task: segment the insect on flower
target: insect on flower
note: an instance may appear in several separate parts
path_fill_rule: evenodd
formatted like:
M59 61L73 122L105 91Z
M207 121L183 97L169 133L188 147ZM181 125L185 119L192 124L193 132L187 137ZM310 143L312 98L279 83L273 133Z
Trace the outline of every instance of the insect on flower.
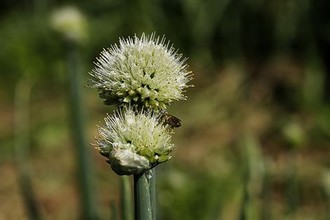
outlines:
M163 113L162 111L161 120L165 123L163 124L168 124L172 129L175 128L180 127L181 125L181 120L178 118L164 111Z

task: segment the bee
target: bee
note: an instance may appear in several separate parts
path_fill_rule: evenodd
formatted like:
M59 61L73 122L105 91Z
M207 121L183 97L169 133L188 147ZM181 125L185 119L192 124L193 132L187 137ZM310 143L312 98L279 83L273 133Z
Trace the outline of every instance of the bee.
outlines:
M169 125L172 129L175 128L180 127L181 125L181 120L178 118L166 112L163 112L161 116L161 119L164 123L165 124Z

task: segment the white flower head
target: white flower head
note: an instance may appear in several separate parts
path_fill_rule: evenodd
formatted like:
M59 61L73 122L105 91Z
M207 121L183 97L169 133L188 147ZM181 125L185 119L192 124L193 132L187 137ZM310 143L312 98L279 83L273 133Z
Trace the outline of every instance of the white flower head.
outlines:
M166 108L166 106L176 100L186 100L184 93L186 87L192 86L187 84L192 79L191 74L187 69L186 59L167 43L164 37L160 38L151 33L150 37L143 34L140 38L136 36L132 38L120 39L119 45L114 45L110 48L104 49L100 56L95 63L96 66L90 74L92 77L90 85L91 87L99 89L100 97L104 99L106 104L115 104L119 105L128 104L132 104L157 110Z
M108 161L115 172L120 175L128 175L141 173L155 166L160 163L167 161L171 158L170 154L175 146L171 142L171 130L168 125L164 124L160 115L151 111L138 111L130 107L117 110L114 114L105 118L105 126L98 127L100 136L97 140L97 145L101 154L106 156L110 159Z
M80 12L78 8L71 6L65 6L65 7L58 9L51 14L50 21L52 28L62 34L64 38L75 42L82 42L86 40L87 34L86 29L87 23L86 19L82 13L83 12Z

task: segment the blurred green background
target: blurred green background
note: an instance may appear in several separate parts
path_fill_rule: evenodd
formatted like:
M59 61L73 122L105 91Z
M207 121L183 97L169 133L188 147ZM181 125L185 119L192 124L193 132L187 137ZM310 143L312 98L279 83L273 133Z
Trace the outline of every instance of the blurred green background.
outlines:
M2 0L0 4L0 66L1 73L0 88L0 219L78 219L82 219L81 196L79 173L80 166L76 151L72 115L72 100L70 96L70 70L80 73L81 104L88 151L87 164L95 208L99 219L110 219L114 212L111 206L119 207L119 177L114 174L102 156L88 144L94 142L97 130L96 125L102 123L104 115L114 109L103 104L96 91L85 87L93 62L103 48L109 47L123 37L155 32L159 36L163 35L188 58L189 69L194 72L193 88L187 89L188 100L173 104L168 111L182 120L183 126L177 129L173 141L176 145L172 160L158 167L157 178L159 219L226 219L264 219L330 219L330 2L326 0L181 0L96 0L92 1L20 0ZM83 19L77 28L61 29L54 21L54 12L68 5L80 13Z

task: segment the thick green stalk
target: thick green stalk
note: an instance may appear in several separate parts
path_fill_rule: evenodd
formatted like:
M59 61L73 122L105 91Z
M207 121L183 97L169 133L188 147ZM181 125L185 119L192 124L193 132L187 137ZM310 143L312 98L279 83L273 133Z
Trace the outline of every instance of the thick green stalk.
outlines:
M80 76L78 69L78 56L77 49L75 44L70 41L67 45L67 57L70 79L70 101L71 117L73 129L73 133L77 155L78 164L79 180L80 187L81 199L80 198L83 213L82 214L84 219L98 219L96 211L94 198L92 188L92 176L91 161L89 149L86 143L85 137L85 133L84 126L85 128L84 117L84 107L82 104L81 81Z
M133 205L132 197L132 193L130 181L130 176L123 176L120 178L121 196L121 212L122 220L133 220L133 208L132 203Z
M153 220L156 220L157 213L156 212L157 203L156 196L156 168L154 168L150 171L151 173L150 186L150 196L151 202L152 214Z
M134 187L135 207L135 220L152 220L152 209L150 195L150 183L145 174L145 173L138 175L134 175Z

